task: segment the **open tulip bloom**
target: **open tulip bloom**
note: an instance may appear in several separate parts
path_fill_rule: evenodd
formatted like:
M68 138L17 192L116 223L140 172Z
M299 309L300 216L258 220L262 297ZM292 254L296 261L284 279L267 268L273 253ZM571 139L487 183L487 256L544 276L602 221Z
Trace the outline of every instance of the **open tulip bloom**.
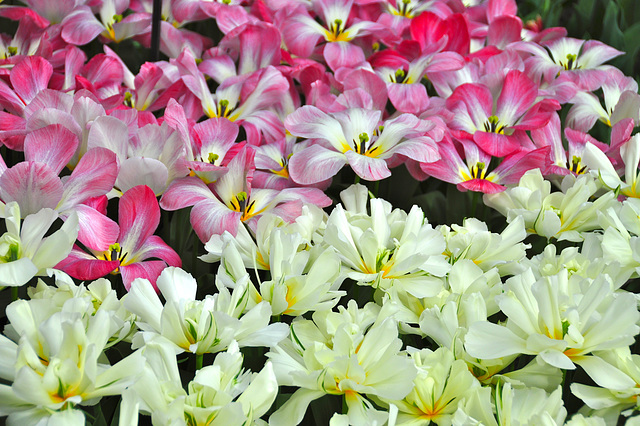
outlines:
M0 423L11 425L175 425L274 426L303 424L358 425L578 425L635 424L640 405L640 304L640 98L637 75L629 75L640 47L632 2L560 2L562 10L529 2L523 15L515 0L29 0L1 2L0 45ZM574 37L582 28L593 36L602 29L612 45ZM571 16L571 30L548 25Z

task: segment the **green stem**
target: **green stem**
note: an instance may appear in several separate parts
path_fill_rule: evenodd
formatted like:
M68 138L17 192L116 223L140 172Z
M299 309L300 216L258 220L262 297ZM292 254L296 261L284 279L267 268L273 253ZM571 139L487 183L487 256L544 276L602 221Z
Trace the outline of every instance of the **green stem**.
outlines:
M357 174L355 177L354 184L358 184L360 182L360 178Z
M19 288L17 287L12 287L11 290L12 297L12 301L15 301L19 299L19 294L18 292Z
M202 368L203 364L203 354L196 354L196 370L198 370Z
M373 191L375 199L376 198L378 198L379 194L379 189L380 181L378 180L379 181L375 181L374 186L374 191Z

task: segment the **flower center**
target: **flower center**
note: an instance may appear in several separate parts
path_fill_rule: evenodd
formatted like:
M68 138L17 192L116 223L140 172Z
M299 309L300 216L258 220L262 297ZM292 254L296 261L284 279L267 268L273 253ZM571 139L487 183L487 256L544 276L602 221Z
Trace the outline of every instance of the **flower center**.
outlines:
M502 124L497 116L493 115L489 117L488 116L487 121L485 121L483 125L485 132L501 134L504 134L504 131L508 124Z

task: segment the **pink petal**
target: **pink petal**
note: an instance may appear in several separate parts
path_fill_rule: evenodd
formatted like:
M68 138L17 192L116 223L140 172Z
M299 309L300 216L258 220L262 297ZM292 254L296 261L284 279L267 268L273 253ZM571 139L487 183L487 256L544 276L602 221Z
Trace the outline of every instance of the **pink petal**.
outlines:
M429 99L424 85L420 84L409 84L389 83L387 87L389 99L395 108L400 112L418 114L425 110L429 104Z
M549 162L548 160L551 147L547 146L527 152L519 152L513 155L506 157L502 162L492 173L498 176L501 183L507 185L517 183L526 171L537 168L545 170Z
M96 18L87 6L80 6L66 17L62 23L62 30L61 35L64 41L71 44L78 45L83 45L88 43L94 39L106 29L102 25Z
M165 210L172 211L191 206L202 200L213 198L214 196L210 189L197 177L190 176L176 180L170 184L169 188L164 192L159 205Z
M292 18L286 20L281 30L283 39L289 51L294 55L305 58L310 56L323 35L323 30L318 23L314 21L311 17L302 15L297 15Z
M492 156L501 157L512 153L520 149L520 145L514 140L516 139L503 134L491 133L480 131L476 131L473 135L473 139L481 150Z
M372 97L374 108L380 110L384 110L387 100L387 85L377 74L366 69L359 69L357 70L349 70L348 74L342 81L345 90L347 90L359 88L364 90Z
M39 92L47 87L53 71L52 65L46 60L38 56L27 56L22 61L15 65L10 75L10 81L17 95L26 103L31 102Z
M141 185L130 189L124 193L120 200L118 214L118 222L120 226L120 235L117 241L121 244L123 251L131 253L137 252L142 246L145 240L155 232L160 220L160 209L154 193L148 186Z
M295 111L287 116L284 123L287 130L292 134L299 137L323 139L329 141L332 145L338 149L346 140L342 128L337 120L313 106L305 105Z
M80 204L73 209L78 214L79 222L79 227L78 240L91 249L101 251L106 251L112 243L116 241L119 233L119 225L112 220L92 207Z
M150 27L151 23L151 17L149 14L135 13L126 17L121 21L113 24L114 36L116 43L142 33Z
M235 142L239 132L238 125L224 118L212 118L196 124L193 127L194 136L204 152L215 152L226 153L231 146Z
M112 189L118 173L118 167L115 154L111 151L105 148L93 148L88 151L80 160L71 174L64 183L64 193L58 209L62 210L68 209L90 198L104 195Z
M181 259L177 252L168 245L158 236L152 234L144 243L140 250L134 254L136 259L141 260L145 260L154 258L162 260L170 266L180 267L182 263Z
M120 262L117 260L112 261L100 260L80 250L78 246L75 245L68 257L56 265L55 269L60 269L76 279L85 280L94 280L105 276L118 268Z
M492 115L493 103L493 98L489 89L485 86L478 84L465 83L457 87L451 95L446 101L447 108L455 114L451 124L455 130L464 130L472 133L475 129L480 128L488 117Z
M294 154L290 159L288 168L292 180L298 184L307 185L313 184L324 181L336 175L348 161L345 155L328 149L318 145L313 145Z
M281 52L281 38L280 33L276 27L268 24L260 25L247 25L237 37L239 44L239 49L240 55L238 67L238 73L241 74L252 72L270 65L276 66L280 64Z
M31 132L25 137L25 159L36 162L45 163L57 174L67 165L73 156L79 143L77 136L61 125L57 124L44 127Z
M495 46L500 49L504 49L510 43L518 41L521 41L522 22L517 16L500 16L491 22L487 36L487 43Z
M63 189L62 183L56 173L45 164L32 162L21 162L4 172L0 178L0 198L6 203L11 201L15 201L19 204L22 217L25 217L30 214L36 213L43 208L55 208L62 197Z
M353 68L357 65L365 61L365 56L362 48L348 42L333 42L325 44L323 54L327 65L334 71L342 67Z
M141 278L149 280L155 290L158 291L156 282L161 273L168 265L163 261L146 261L144 262L138 262L126 265L123 265L119 267L125 289L129 292L132 282L137 278Z
M497 102L496 114L501 121L509 125L513 125L531 106L535 101L538 90L537 85L523 73L517 70L513 70L508 72L505 78L501 92Z
M462 191L467 190L476 192L480 192L489 194L496 193L504 191L506 187L484 179L473 179L466 181L462 182L457 185L458 189Z
M192 208L190 218L191 224L199 238L203 242L208 242L212 235L220 235L227 231L235 236L240 223L241 213L233 211L216 199L207 199L199 202Z
M20 98L8 84L1 80L0 81L0 107L2 107L12 114L22 115L22 111L23 111L26 104L24 100Z
M511 127L512 129L521 130L530 130L539 128L545 126L555 112L560 109L560 105L556 100L548 99L544 99L531 107L517 123L517 124Z
M441 158L439 153L437 143L427 136L422 136L405 141L399 144L391 151L394 155L398 154L419 162L433 162L437 161Z
M379 158L373 158L358 154L353 151L347 151L345 154L349 164L356 174L366 181L377 181L391 176L391 172L388 167L386 161Z

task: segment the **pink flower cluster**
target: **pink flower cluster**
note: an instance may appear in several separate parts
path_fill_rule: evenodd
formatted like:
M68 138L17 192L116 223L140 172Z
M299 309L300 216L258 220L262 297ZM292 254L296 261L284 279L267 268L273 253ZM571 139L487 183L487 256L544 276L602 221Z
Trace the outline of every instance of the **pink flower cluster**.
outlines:
M18 202L23 216L50 207L64 218L76 211L81 222L77 246L58 267L78 279L95 279L111 272L120 272L127 287L137 276L154 281L165 266L180 266L180 256L155 234L162 209L170 211L192 206L191 223L202 243L226 231L234 235L242 223L255 230L257 219L268 210L291 222L301 213L304 202L326 207L332 203L323 191L346 164L362 179L373 182L389 177L393 168L404 164L415 179L434 178L457 185L459 189L490 193L502 191L531 168L539 168L546 176L585 172L580 158L586 142L596 143L620 167L619 150L639 121L640 99L636 82L604 63L623 53L601 43L568 38L563 28L541 29L518 19L515 0L472 1L470 6L459 0L223 0L163 0L160 50L169 60L145 64L134 74L114 51L105 44L103 53L88 59L80 47L96 39L108 44L132 38L146 46L150 44L152 0L24 0L28 7L0 5L0 16L20 22L15 35L0 35L0 142L9 150L24 152L24 160L8 167L0 157L0 200ZM217 26L224 36L217 42L184 28L196 20ZM613 129L610 145L600 143L587 134L598 119ZM107 200L119 198L118 224L106 215ZM571 105L563 127L558 113L563 105ZM594 92L603 94L604 106Z

